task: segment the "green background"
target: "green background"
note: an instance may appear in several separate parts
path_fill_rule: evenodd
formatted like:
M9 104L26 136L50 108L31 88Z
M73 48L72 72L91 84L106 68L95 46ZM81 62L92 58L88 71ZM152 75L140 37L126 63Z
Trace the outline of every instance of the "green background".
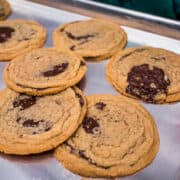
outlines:
M103 3L107 3L109 4L118 6L123 7L130 9L136 10L141 12L145 12L151 14L157 15L163 17L173 19L180 20L180 0L95 0Z

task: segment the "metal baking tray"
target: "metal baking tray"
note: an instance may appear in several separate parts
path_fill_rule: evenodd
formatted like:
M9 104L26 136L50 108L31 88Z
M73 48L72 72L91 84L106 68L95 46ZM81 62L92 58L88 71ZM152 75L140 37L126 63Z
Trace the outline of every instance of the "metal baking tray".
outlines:
M142 103L149 111L153 115L158 127L161 141L159 153L151 165L134 175L125 177L119 179L126 180L180 180L180 103L176 103L168 105L153 105ZM55 160L52 155L52 151L37 155L25 156L17 156L0 154L0 180L67 180L79 180L83 177L74 174L63 168L60 163ZM13 12L9 19L20 18L33 19L38 21L45 26L48 32L48 39L45 46L48 47L52 46L52 41L51 34L54 29L61 24L77 20L87 19L88 17L44 6L21 0L9 0L12 6ZM135 29L123 26L123 29L128 33L128 42L127 47L130 47L146 45L164 48L180 53L180 41L158 35ZM113 87L106 81L105 74L105 67L107 63L107 60L99 63L88 63L88 71L84 80L81 85L84 89L84 94L104 93L117 94ZM6 63L0 61L0 87L2 90L5 86L3 80L3 70L6 64Z

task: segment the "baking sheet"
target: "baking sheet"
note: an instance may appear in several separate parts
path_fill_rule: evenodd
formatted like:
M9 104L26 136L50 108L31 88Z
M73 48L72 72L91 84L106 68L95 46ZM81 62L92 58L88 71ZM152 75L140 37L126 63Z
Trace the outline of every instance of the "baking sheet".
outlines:
M159 153L151 165L134 175L119 179L126 180L180 180L180 103L177 103L169 105L152 105L144 103L144 105L154 117L158 127L161 141ZM21 156L23 157L0 154L0 180L15 180L13 179L22 180L78 180L82 178L74 174L63 168L52 156L52 151L38 155L28 156ZM9 17L12 19L16 18L33 19L38 21L46 27L48 31L48 39L45 46L48 47L52 45L51 32L58 26L63 23L77 20L86 19L87 17L72 13L51 8L44 6L21 0L10 0L13 10L13 14ZM127 27L123 27L127 33L129 39L127 47L146 45L161 47L180 53L180 42L173 39ZM81 85L84 89L85 94L104 93L117 94L113 87L106 81L105 74L105 67L108 61L104 61L100 63L88 63L88 71L84 81ZM0 62L0 87L1 89L5 87L2 79L3 69L7 63Z

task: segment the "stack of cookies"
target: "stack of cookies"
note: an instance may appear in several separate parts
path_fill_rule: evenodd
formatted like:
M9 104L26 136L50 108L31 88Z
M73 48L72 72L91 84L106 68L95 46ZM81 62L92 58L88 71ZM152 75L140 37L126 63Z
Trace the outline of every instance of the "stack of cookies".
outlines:
M87 107L85 97L79 89L73 86L81 80L87 71L86 65L84 59L69 51L57 50L54 48L39 48L44 45L46 38L46 32L45 28L35 21L19 20L8 20L0 23L0 57L2 61L11 60L4 71L4 80L8 87L0 92L1 101L0 104L0 127L1 131L0 136L1 140L0 147L0 151L9 154L13 154L24 155L44 152L53 149L70 137L80 124L86 112Z
M46 30L38 23L34 21L20 20L9 20L0 22L0 60L11 60L4 70L4 80L8 87L0 92L0 151L9 154L25 155L39 153L56 148L54 153L56 158L68 169L83 176L96 177L118 177L132 174L147 166L155 157L159 148L159 137L156 125L151 115L134 98L138 98L147 102L156 103L178 101L180 97L179 75L180 71L179 55L165 50L149 47L145 47L123 50L127 42L127 37L125 32L117 25L99 20L92 19L84 21L78 21L66 24L59 27L54 31L53 36L54 47L48 48L42 48L46 39ZM85 61L97 61L102 60L112 57L107 67L106 74L108 79L115 87L119 91L130 98L115 95L103 94L86 96L75 86L85 75L87 68Z
M81 80L87 71L87 68L83 58L77 56L69 51L57 50L54 48L41 48L45 43L47 34L46 29L36 21L17 19L19 20L8 20L0 22L0 57L1 61L6 61L11 60L4 71L4 80L9 87L0 92L1 101L0 104L0 127L1 131L0 136L1 140L0 147L0 151L9 154L16 154L21 155L38 153L53 149L66 140L67 140L78 127L82 120L86 112L86 99L80 90L73 86Z

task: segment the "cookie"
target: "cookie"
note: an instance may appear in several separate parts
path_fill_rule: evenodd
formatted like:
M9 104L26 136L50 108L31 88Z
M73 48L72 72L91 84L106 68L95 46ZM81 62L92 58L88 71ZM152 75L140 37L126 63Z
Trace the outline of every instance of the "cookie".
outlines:
M68 169L83 176L94 177L118 177L132 174L140 170L149 164L155 157L159 148L159 138L156 125L151 116L140 104L135 101L125 97L109 95L92 95L87 97L88 106L86 115L81 125L75 133L55 150L55 157Z
M20 20L14 20L0 21L0 61L5 61L10 60L16 57L33 49L35 49L44 45L46 38L46 30L39 23L35 21L26 20L22 20L18 19Z
M22 155L38 153L46 151L52 149L67 139L77 129L83 118L86 112L86 100L80 90L76 88L69 88L55 95L43 96L44 97L30 96L26 95L15 92L9 89L6 89L0 92L0 99L1 97L0 106L0 151L9 154L13 154Z
M106 70L106 74L107 78L119 92L127 96L134 98L140 99L146 102L153 103L162 103L180 101L180 55L174 53L163 49L150 47L140 47L138 48L130 48L119 53L111 59L107 66Z
M12 89L18 92L33 95L39 96L47 94L54 94L63 90L78 83L82 79L85 74L87 70L86 64L84 62L82 58L78 57L69 51L67 52L60 52L54 49L50 48L42 48L36 49L28 53L19 56L9 63L4 72L4 79L8 86Z
M53 39L54 45L57 49L61 49L70 50L85 58L85 60L90 60L94 61L103 60L110 57L120 50L123 49L127 42L127 36L123 29L121 29L119 25L115 24L105 21L93 19L82 21L77 21L62 25L55 30L53 34Z
M0 20L4 20L6 17L7 19L7 17L11 12L11 8L9 3L7 2L9 1L4 0L0 0Z

